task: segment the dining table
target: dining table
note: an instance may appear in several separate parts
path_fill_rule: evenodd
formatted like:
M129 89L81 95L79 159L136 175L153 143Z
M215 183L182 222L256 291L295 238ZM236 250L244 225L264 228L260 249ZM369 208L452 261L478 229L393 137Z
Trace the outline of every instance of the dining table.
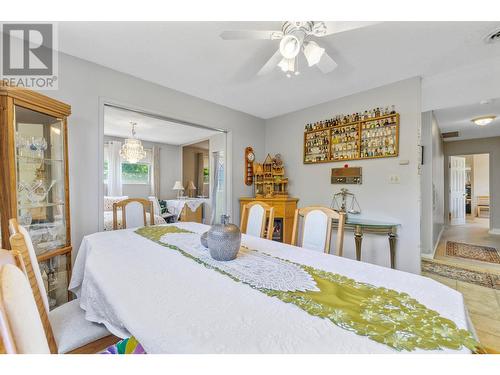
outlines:
M133 336L141 343L147 353L390 353L472 353L475 337L461 293L426 277L243 234L240 252L234 261L220 262L211 259L209 250L201 245L199 237L211 227L197 223L179 223L96 233L84 236L75 261L69 289L78 296L87 320L105 325L112 334L124 338Z

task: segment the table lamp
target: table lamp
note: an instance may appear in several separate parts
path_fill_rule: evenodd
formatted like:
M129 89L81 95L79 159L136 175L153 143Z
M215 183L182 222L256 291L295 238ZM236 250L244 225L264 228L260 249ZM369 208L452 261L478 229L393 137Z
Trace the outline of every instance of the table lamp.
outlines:
M188 192L188 196L190 197L194 196L194 191L197 189L192 180L191 179L188 183L187 188Z
M184 187L182 185L181 181L176 181L172 189L177 191L177 199L180 199L182 195L183 190L184 192Z

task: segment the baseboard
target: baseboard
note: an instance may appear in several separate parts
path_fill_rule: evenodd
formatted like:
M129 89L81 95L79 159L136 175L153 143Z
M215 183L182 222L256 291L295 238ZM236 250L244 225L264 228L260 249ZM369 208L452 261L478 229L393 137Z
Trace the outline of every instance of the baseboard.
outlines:
M494 235L500 235L500 229L496 228L493 228L489 230L488 233Z
M434 254L421 253L421 258L423 258L427 259L432 260L434 256Z
M421 253L421 257L423 258L430 259L434 259L434 256L440 241L440 240L445 228L445 225L442 225L435 244L433 249L431 253Z
M434 259L435 254L438 246L440 242L442 234L443 234L445 227L445 225L444 224L441 228L439 233L435 244L433 249L432 253L421 253L421 257L426 259L430 259L430 260Z

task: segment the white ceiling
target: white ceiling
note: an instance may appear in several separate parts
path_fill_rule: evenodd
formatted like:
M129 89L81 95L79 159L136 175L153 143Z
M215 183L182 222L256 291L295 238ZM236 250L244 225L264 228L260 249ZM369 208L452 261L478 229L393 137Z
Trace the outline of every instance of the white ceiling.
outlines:
M454 138L444 139L446 141L452 141L477 138L483 138L496 136L500 136L500 99L492 99L485 103L475 103L470 105L443 109L434 111L441 132L459 131L459 137ZM487 115L494 115L498 117L489 124L484 126L478 126L471 122L471 119Z
M174 145L182 145L194 143L206 139L215 134L219 133L218 131L185 125L162 120L126 110L106 106L104 113L104 135L113 136L123 138L127 138L131 136L131 121L136 122L136 137L141 140Z
M315 68L306 68L302 59L301 75L288 79L277 69L267 76L257 77L256 73L278 47L278 41L254 40L224 41L218 36L222 30L253 29L259 30L280 29L281 22L61 22L59 26L59 42L61 51L161 85L263 118L269 118L357 92L415 76L428 77L457 67L500 56L500 43L486 45L481 39L495 27L500 27L500 22L386 22L317 39L339 65L335 71L325 75Z

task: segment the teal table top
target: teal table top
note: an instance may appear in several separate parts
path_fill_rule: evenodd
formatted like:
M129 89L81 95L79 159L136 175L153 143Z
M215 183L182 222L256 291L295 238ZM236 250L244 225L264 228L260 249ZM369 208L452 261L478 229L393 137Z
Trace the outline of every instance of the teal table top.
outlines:
M369 219L350 214L348 214L347 217L345 224L350 225L360 225L366 227L391 228L396 226L400 226L400 224L392 222Z

